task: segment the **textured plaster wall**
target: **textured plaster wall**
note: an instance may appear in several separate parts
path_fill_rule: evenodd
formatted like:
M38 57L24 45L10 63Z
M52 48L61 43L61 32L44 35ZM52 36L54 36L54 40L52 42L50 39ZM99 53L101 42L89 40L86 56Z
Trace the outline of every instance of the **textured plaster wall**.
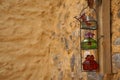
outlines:
M111 9L112 23L112 59L113 71L114 75L113 76L113 80L120 80L120 0L111 0Z
M104 76L104 80L108 79L105 76L105 75L94 73L85 73L81 72L80 66L79 45L79 22L74 19L73 17L79 14L82 8L86 6L85 0L32 0L0 0L0 80L72 80L73 78L76 80L103 80L102 77ZM111 79L114 80L119 80L120 78L120 23L120 0L111 0L111 5L112 27L112 50L113 72L116 74L113 74ZM74 65L74 70L72 73L72 69Z
M83 0L71 0L73 1L67 0L0 0L0 80L63 80L72 80L71 76L81 79L82 78L81 76L87 75L84 73L80 73L79 60L79 24L73 17L79 14L80 10L85 6L85 1ZM70 62L70 60L73 54L74 54L76 58L73 62L74 63L75 62L77 67L74 72L75 73L71 73ZM84 80L87 78L85 77L82 79ZM74 55L73 58L74 60Z

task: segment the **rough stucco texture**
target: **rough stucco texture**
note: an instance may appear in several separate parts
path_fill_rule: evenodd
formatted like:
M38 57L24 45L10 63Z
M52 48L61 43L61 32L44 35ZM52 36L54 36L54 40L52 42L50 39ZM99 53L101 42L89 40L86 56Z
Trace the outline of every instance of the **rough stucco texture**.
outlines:
M71 0L73 1L67 0L0 0L0 80L71 80L73 79L70 77L75 77L75 80L87 80L86 73L81 73L80 65L79 60L80 60L79 53L79 25L78 23L73 17L79 14L81 10L86 4L85 5L85 0ZM112 44L113 42L112 48L113 58L113 72L118 73L114 75L113 76L113 80L117 80L120 79L119 65L116 66L116 63L120 63L119 60L118 55L120 52L120 39L119 41L120 35L120 29L119 25L120 17L120 0L111 0L112 6L111 4L112 22ZM71 72L71 69L70 60L73 54L75 55L75 67L74 72Z
M119 25L120 19L120 0L112 0L111 3L112 3L111 7L112 19L112 36L113 46L112 47L113 53L116 52L120 52L120 38L119 40L120 36L120 23Z
M112 60L113 70L112 68L113 72L114 73L115 73L113 76L112 80L120 80L120 59L119 61L120 57L120 23L119 25L120 21L120 0L111 0L111 12L112 16L111 14L112 18L112 53L113 57L112 55Z
M0 0L0 80L57 80L62 78L65 80L71 80L70 65L70 59L73 53L76 55L80 55L78 54L79 48L79 43L78 45L79 39L79 25L78 23L73 17L79 14L79 12L85 4L84 0L71 0L73 1L65 0Z

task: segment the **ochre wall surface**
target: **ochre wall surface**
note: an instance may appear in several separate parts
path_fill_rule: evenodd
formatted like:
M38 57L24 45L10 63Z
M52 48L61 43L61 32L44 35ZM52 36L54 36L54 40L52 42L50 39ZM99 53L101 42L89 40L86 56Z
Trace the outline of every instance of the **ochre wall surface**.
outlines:
M85 73L81 72L80 66L79 45L79 22L74 19L73 17L79 14L82 8L86 6L86 4L85 0L0 0L0 80L72 80L72 76L76 80L99 80L103 80L103 76L105 80L108 78L103 75L102 74L98 75L95 73ZM113 66L113 70L114 74L111 79L115 80L119 80L120 74L119 70L120 66L120 23L120 0L111 0L112 8L111 6L112 26L112 40ZM75 62L74 68L75 66L75 68L73 72L71 70L71 65ZM72 63L71 61L71 57L73 61Z
M112 41L112 61L113 69L112 68L113 72L112 78L113 76L112 80L120 80L120 0L111 0L111 19L112 17L111 22L111 24L112 28L111 26L112 31L111 29L112 33L111 31Z
M73 17L79 14L80 10L84 7L81 6L85 5L85 1L83 0L71 0L73 1L67 0L0 0L0 80L57 80L62 78L65 80L71 80L71 74L70 63L70 59L73 53L79 56L79 24Z

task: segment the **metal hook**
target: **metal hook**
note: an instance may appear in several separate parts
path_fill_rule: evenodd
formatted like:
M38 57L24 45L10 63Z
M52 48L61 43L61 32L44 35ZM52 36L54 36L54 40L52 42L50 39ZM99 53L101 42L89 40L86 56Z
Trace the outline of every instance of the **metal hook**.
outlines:
M99 41L101 38L104 38L104 35L100 35L98 38Z
M102 0L96 0L98 6L100 6L102 4Z

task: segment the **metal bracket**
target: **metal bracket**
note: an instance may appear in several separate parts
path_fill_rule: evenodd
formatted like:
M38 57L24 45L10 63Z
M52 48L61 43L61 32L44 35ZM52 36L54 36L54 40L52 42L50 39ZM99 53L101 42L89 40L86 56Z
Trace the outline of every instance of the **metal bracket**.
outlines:
M100 6L102 4L102 0L96 0L97 5Z

